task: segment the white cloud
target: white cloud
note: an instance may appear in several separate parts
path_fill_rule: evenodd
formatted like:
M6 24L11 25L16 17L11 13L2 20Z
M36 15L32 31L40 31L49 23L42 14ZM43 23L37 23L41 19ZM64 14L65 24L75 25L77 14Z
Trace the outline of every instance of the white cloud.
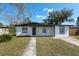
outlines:
M53 11L53 8L44 8L43 11L45 11L49 12Z
M43 19L45 19L44 15L42 18Z
M40 15L36 15L36 18L42 18L44 16Z
M44 8L43 11L47 11L48 9L49 8Z
M38 18L45 19L45 17L41 15L36 15L36 18L40 19Z
M40 22L43 22L43 18L44 19L46 18L43 16L37 20Z
M53 8L49 9L46 11L49 12L53 11Z
M40 23L44 21L42 19L38 19L39 24Z
M43 19L45 19L45 17L41 15L36 15L36 17L38 20L38 22L43 22Z

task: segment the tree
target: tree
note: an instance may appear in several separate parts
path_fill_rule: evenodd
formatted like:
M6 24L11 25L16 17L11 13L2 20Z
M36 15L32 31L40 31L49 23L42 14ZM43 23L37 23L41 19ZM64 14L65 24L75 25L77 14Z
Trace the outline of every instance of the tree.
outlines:
M11 26L13 24L14 16L7 10L5 9L7 8L0 7L0 13L5 15L2 15L4 19L8 21ZM0 4L1 5L5 6L3 4ZM10 5L8 4L7 4L6 5Z
M13 16L13 14L8 11L4 8L1 7L0 9L0 13L3 13L4 15L4 17L10 24L11 25L17 24L20 23L18 24L23 23L29 21L30 21L32 14L31 9L26 9L26 5L23 3L10 3L5 5L8 5L16 10L17 12L15 16ZM27 17L25 13L24 15L25 12L29 15ZM29 19L26 18L30 17L29 18ZM1 3L0 5L2 5ZM25 20L26 20L26 21L25 22Z
M4 24L0 23L0 27L4 26L2 25Z
M16 35L16 31L14 26L10 25L9 28L10 35L16 36L14 35Z
M79 17L77 17L76 26L79 26Z
M50 24L60 24L65 21L69 19L68 18L72 16L73 14L72 10L73 11L72 9L68 9L64 8L60 10L54 10L50 12L49 13L49 14L46 20L43 21L46 22Z
M24 12L26 12L26 8L24 7L27 6L23 3L12 3L14 4L11 3L12 6L15 6L18 11L17 19L20 20L20 23L24 23L28 21L30 21L30 19L32 15L32 14L31 10L27 10L27 13L30 15L26 17L26 15L24 15ZM28 20L28 18L29 18L29 19ZM25 20L26 20L26 21L25 22Z

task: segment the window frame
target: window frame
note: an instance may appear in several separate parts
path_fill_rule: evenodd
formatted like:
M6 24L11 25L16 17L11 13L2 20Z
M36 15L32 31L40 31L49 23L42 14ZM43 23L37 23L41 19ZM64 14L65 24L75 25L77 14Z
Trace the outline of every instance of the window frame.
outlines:
M60 34L65 34L65 26L60 26L59 29Z
M28 28L26 27L22 27L22 33L28 33Z
M46 28L43 28L42 31L42 33L47 33Z

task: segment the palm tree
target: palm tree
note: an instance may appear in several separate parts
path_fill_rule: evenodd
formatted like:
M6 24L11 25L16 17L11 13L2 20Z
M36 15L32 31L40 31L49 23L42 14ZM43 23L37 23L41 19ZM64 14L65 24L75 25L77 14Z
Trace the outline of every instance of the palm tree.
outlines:
M68 9L64 8L60 10L54 10L50 12L49 13L48 19L45 20L50 24L60 24L66 20L73 15L73 11L72 13L73 10L72 9Z

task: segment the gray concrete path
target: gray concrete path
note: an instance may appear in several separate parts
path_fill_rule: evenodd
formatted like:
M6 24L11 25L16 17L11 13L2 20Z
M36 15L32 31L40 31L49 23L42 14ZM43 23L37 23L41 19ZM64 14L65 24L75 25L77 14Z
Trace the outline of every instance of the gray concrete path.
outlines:
M79 46L79 40L72 37L53 37L51 38L60 39L70 43L74 45Z
M36 37L31 37L31 38L30 42L28 46L25 50L23 54L23 56L36 56Z

